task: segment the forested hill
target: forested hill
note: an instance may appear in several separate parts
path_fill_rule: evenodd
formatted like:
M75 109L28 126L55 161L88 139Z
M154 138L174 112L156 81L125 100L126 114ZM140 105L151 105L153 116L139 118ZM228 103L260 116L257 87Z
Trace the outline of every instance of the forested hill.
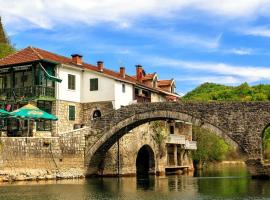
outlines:
M214 100L221 101L269 101L270 99L270 85L266 85L262 84L254 86L250 86L246 83L244 83L240 85L235 87L212 83L204 83L185 95L182 100L203 101L216 101Z

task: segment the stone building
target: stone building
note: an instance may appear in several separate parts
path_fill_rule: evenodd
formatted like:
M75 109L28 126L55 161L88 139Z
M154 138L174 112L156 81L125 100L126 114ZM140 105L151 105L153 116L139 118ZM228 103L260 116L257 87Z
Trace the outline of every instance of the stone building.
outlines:
M100 61L95 65L85 63L82 56L78 54L73 54L70 58L62 56L38 48L28 47L19 51L0 60L0 99L1 107L9 111L14 110L30 102L41 109L53 114L57 116L59 120L55 122L42 120L35 122L34 130L31 130L34 137L45 137L58 136L65 132L91 125L91 120L121 107L135 103L173 101L178 101L180 97L175 91L175 83L173 79L169 80L158 80L157 73L146 74L142 66L136 64L136 74L130 77L125 71L125 67L120 67L118 72L105 68L104 63ZM152 124L145 124L134 129L128 134L121 138L108 152L102 168L102 174L107 175L124 174L134 174L139 171L145 171L155 173L165 169L169 172L192 167L188 154L190 149L196 149L196 144L192 141L191 126L182 122L167 121L162 124L167 135L166 139L159 146L154 139ZM25 136L27 127L27 122L21 122L17 120L8 120L2 122L2 130L9 136ZM160 153L162 144L164 153ZM155 170L161 166L162 170ZM146 163L142 167L140 163Z

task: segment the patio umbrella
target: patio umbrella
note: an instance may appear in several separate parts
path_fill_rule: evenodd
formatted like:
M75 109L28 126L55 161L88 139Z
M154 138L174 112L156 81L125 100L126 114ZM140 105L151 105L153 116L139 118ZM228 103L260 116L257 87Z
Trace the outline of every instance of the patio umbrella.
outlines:
M11 116L12 114L14 118L15 117L26 119L33 119L35 120L39 119L52 120L58 120L58 118L57 117L42 110L30 104L28 104L24 106L12 112L11 111Z
M12 115L12 114L2 109L0 109L0 118L4 118Z
M10 113L14 117L25 119L29 120L28 121L28 125L27 138L29 134L29 123L31 119L37 120L40 119L51 120L55 121L59 119L57 117L42 110L30 104L28 104Z

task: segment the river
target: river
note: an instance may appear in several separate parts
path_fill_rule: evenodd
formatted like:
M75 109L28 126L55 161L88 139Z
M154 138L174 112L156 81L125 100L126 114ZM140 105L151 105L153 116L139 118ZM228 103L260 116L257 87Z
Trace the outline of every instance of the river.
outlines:
M208 168L201 173L193 175L174 175L163 177L155 177L155 176L139 178L134 177L114 178L94 178L83 180L70 180L52 181L4 183L0 187L0 199L3 200L117 200L122 200L126 199L135 200L163 200L186 199L270 199L270 180L252 180L249 176L246 169L243 165L221 165Z

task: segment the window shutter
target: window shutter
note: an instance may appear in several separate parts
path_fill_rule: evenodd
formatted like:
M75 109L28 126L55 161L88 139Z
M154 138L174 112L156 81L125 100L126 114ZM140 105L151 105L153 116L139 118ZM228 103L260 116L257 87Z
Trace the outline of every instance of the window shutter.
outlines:
M69 120L75 120L75 106L69 106Z

